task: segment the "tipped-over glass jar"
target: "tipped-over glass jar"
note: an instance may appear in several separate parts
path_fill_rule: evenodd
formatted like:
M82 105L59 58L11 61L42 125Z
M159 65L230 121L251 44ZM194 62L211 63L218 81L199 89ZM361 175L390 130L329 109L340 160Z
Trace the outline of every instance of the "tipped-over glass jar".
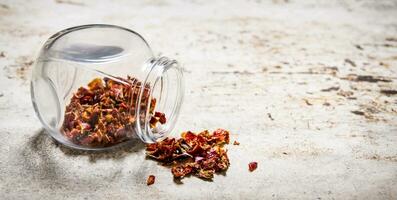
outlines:
M44 45L36 62L31 83L31 95L34 108L41 122L49 134L59 142L70 147L87 150L96 150L109 148L131 141L137 137L147 143L159 141L168 135L176 123L183 98L182 70L176 61L165 57L155 57L146 41L136 32L119 26L99 24L74 27L61 31L49 38Z

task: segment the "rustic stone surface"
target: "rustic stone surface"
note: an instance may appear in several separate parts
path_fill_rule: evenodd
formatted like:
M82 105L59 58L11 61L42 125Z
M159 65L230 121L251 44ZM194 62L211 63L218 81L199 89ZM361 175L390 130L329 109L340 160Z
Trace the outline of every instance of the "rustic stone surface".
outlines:
M363 199L397 199L397 55L397 1L324 1L320 4L313 1L276 0L272 1L220 1L209 3L193 0L176 2L158 0L134 1L81 1L77 0L31 1L1 0L0 8L0 137L0 199L196 199ZM51 34L68 27L87 23L107 23L125 26L142 34L156 51L177 59L184 64L186 81L186 100L174 136L183 130L199 131L203 129L228 128L232 133L231 140L239 140L239 146L229 145L231 165L225 176L217 175L212 183L192 177L184 179L182 184L174 183L169 169L145 159L142 143L113 152L95 153L77 152L55 144L43 130L30 104L29 81L33 62L40 47ZM259 168L249 174L247 164L257 160ZM146 178L152 174L156 176L156 184L146 187Z

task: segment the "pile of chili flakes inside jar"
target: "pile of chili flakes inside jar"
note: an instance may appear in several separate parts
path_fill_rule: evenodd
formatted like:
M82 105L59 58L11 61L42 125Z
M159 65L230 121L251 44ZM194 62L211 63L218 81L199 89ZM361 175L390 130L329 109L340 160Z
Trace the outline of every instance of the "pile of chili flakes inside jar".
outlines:
M157 127L158 123L162 124L166 123L165 113L155 112L156 98L150 98L150 87L146 85L142 86L142 83L135 78L127 77L126 79L122 78L113 79L107 78L96 78L89 83L87 87L80 87L74 94L70 102L66 107L62 131L65 136L71 141L76 144L86 146L105 147L117 144L127 140L133 132L136 120L136 113L137 100L140 94L141 88L144 87L140 105L140 109L145 110L150 100L149 114L151 118L149 123L151 128Z
M229 143L229 132L223 129L218 129L211 133L207 130L201 132L197 134L189 131L181 133L181 138L177 139L173 138L167 138L160 142L146 145L146 155L167 165L172 165L171 171L174 177L179 179L189 175L194 175L200 178L211 180L215 173L223 172L227 170L230 164L227 154L227 150L224 149L224 145Z

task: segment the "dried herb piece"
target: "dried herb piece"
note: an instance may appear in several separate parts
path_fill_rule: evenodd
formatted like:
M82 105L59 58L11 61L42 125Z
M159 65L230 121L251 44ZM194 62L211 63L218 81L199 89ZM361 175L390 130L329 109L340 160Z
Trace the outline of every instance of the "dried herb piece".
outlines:
M257 167L258 163L256 162L251 162L248 164L249 168L250 173L251 172L257 169Z
M127 79L119 78L115 79L105 78L96 78L89 82L87 87L80 87L74 94L70 102L66 107L62 131L66 137L74 143L85 146L105 147L120 143L128 139L133 132L136 120L137 99L142 88L143 88L143 93L140 106L142 110L146 109L150 102L149 113L151 115L150 126L153 128L157 126L157 122L166 123L165 114L158 112L154 112L156 104L156 98L150 98L150 87L147 85L143 86L143 84L135 78L127 77Z
M155 183L155 176L154 175L150 175L147 180L147 185L151 185Z
M171 171L175 178L182 178L191 174L204 179L212 179L215 173L227 170L230 164L227 154L227 150L223 148L225 144L229 144L229 132L223 129L217 129L212 134L207 130L201 132L197 134L190 131L183 132L180 139L168 138L160 142L146 145L146 155L151 158L155 159L166 164L171 164Z

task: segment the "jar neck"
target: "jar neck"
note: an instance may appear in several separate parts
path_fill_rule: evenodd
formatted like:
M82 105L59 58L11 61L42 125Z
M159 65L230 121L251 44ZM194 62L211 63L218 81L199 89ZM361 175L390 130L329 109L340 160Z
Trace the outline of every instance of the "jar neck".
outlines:
M139 94L137 105L145 105L143 106L137 106L136 115L137 122L135 128L138 136L144 143L151 143L159 141L168 136L174 127L178 118L184 95L183 74L182 69L176 61L165 57L159 57L157 58L153 58L148 61L148 65L146 73L146 78L142 84L146 87L141 87ZM155 126L151 126L150 121L155 112L165 113L166 121L162 123L156 123ZM145 88L150 88L147 90L145 92Z

